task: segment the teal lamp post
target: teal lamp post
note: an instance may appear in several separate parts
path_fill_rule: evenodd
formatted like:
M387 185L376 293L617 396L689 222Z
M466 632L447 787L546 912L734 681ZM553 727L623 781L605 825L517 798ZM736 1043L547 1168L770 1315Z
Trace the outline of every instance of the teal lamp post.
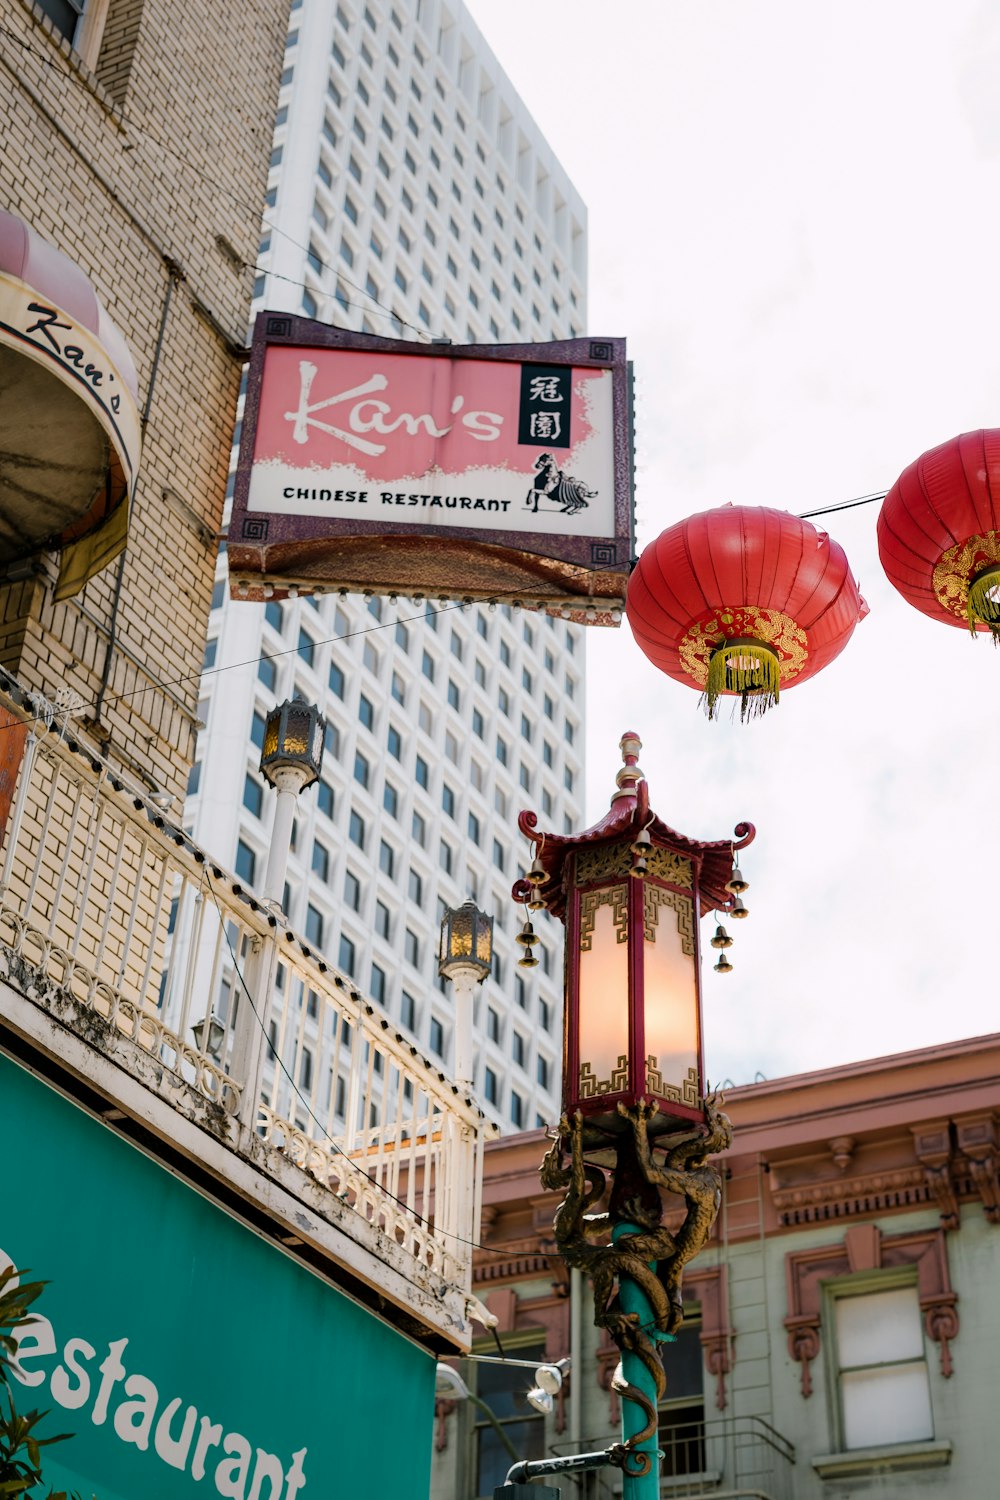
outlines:
M705 1082L702 1049L699 922L707 914L746 916L742 895L747 888L735 857L755 837L752 824L739 824L732 839L706 843L678 834L651 812L635 734L622 738L623 763L609 812L596 826L576 836L538 832L534 813L521 813L519 824L533 844L533 864L512 894L530 909L519 940L530 964L538 938L529 912L545 909L566 924L563 1118L540 1172L543 1186L565 1195L554 1219L555 1236L565 1258L592 1277L596 1325L607 1330L621 1351L622 1441L600 1455L578 1455L577 1466L617 1465L624 1471L624 1500L657 1500L659 1493L658 1407L667 1383L659 1345L671 1341L682 1320L681 1280L684 1267L706 1242L718 1209L722 1181L707 1158L732 1144L731 1125ZM672 1232L662 1224L664 1193L677 1194L687 1205L683 1224ZM516 1479L554 1471L520 1464ZM720 922L711 946L732 945ZM603 1204L608 1176L611 1180L606 1212L594 1212ZM733 967L727 959L715 968L724 975Z

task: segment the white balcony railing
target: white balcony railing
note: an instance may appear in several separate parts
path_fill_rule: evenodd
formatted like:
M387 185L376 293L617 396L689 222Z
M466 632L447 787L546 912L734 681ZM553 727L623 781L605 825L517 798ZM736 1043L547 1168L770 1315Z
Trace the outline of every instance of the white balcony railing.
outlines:
M479 1110L342 974L335 970L135 789L41 705L37 705L5 837L0 885L0 977L82 1033L81 1016L96 1018L168 1069L213 1107L231 1142L263 1146L295 1164L411 1259L414 1280L471 1292L471 1243L479 1216L485 1122ZM0 693L0 708L29 719L31 705Z

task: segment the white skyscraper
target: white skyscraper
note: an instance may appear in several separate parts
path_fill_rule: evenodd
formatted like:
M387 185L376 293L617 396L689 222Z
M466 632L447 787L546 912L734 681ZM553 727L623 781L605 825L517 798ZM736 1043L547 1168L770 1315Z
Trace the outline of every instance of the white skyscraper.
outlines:
M200 712L204 725L185 821L199 843L230 863L250 885L262 879L274 801L257 768L265 714L294 694L319 704L329 724L322 781L300 798L285 890L287 919L429 1056L451 1063L451 996L437 977L436 949L442 903L455 907L470 896L496 917L494 974L480 988L475 1015L476 1094L485 1111L506 1130L532 1127L559 1115L562 987L561 927L544 919L539 967L521 970L515 936L523 913L509 897L529 852L515 821L521 807L537 809L542 827L579 828L583 801L584 660L581 628L542 614L342 596L317 596L260 605L229 601L221 555ZM586 325L586 210L463 5L430 0L300 0L292 6L255 303L375 334L463 342L523 342L581 335Z

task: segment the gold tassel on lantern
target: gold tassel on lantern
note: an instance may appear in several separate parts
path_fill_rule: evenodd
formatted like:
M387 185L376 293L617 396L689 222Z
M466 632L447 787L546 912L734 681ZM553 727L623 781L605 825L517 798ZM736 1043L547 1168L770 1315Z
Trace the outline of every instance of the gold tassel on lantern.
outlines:
M717 718L718 700L725 694L738 695L741 701L740 720L760 716L779 701L780 685L780 665L777 653L770 647L757 640L735 640L725 642L714 651L710 659L706 687L703 700L709 719Z
M969 585L967 600L967 615L971 633L977 635L977 624L981 623L987 625L996 646L1000 641L1000 566L991 566L974 578Z

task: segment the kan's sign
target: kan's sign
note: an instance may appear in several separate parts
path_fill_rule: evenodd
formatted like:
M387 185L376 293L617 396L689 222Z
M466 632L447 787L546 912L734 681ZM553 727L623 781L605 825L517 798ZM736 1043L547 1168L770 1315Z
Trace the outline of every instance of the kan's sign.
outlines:
M631 549L631 420L623 340L582 340L541 346L447 346L414 344L347 333L303 320L262 314L255 338L229 547L231 574L244 598L255 583L344 584L392 591L457 594L454 566L464 552L470 561L470 596L491 597L525 590L525 569L540 601L591 597L607 602L623 592Z

